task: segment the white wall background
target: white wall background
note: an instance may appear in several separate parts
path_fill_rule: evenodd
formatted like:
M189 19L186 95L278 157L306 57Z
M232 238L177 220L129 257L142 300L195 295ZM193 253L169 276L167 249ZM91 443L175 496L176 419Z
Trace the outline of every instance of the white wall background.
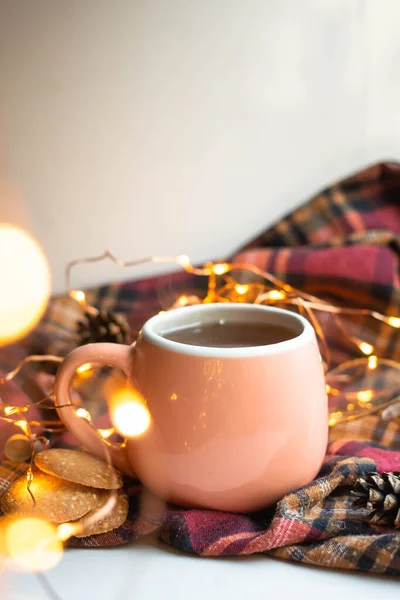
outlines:
M30 228L45 249L51 263L55 291L63 289L63 267L69 259L100 252L107 246L125 260L151 254L189 254L194 262L225 255L327 183L375 160L400 157L400 0L0 0L0 218ZM76 273L76 285L133 276L108 263L96 268L86 268Z

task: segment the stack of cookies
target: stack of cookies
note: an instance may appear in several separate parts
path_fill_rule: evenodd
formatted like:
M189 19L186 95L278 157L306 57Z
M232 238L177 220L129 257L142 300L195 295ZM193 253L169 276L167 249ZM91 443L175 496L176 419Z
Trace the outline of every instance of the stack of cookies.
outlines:
M128 498L122 490L122 480L119 474L109 468L106 463L91 455L78 451L66 449L49 449L35 455L35 465L30 490L35 500L35 507L31 496L27 489L27 478L23 476L14 481L1 498L1 508L4 514L13 517L37 516L56 524L78 520L82 523L83 531L76 537L85 537L111 531L124 523L128 513ZM105 517L89 525L84 524L108 499L111 490L117 490L117 501L114 507Z

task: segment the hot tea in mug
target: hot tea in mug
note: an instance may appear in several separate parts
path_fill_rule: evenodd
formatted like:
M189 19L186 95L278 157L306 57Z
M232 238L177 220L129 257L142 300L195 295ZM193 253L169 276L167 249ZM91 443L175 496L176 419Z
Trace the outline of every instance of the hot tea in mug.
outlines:
M146 322L135 345L129 346L103 343L91 344L75 349L65 360L58 371L55 384L55 396L59 414L69 429L89 451L103 456L102 443L85 420L64 404L70 403L69 386L77 368L84 363L110 364L123 370L147 407L151 418L149 427L140 435L128 439L126 446L111 445L110 449L114 465L129 474L135 473L146 487L167 500L181 505L242 512L257 510L270 504L313 479L321 466L326 451L328 412L324 376L315 332L309 322L301 316L282 309L248 304L218 303L179 308L157 315Z

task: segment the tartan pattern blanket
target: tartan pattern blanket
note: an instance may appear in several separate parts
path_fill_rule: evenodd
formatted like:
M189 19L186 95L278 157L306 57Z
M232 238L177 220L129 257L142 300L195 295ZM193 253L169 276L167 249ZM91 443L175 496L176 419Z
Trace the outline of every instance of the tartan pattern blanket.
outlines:
M390 575L400 575L400 532L386 527L370 526L365 519L366 511L353 508L349 490L358 476L372 470L400 470L400 425L397 420L385 423L377 415L332 427L325 461L318 476L313 482L285 497L275 506L254 514L242 515L164 505L145 491L137 481L127 480L125 486L130 498L129 517L123 526L110 533L72 541L72 545L83 547L116 546L150 533L178 549L204 556L239 555L262 553L282 559L333 568L352 569ZM255 264L302 290L351 306L370 308L395 315L400 314L400 288L398 272L398 259L400 248L400 163L381 163L364 170L327 188L237 252L230 260ZM175 294L201 291L205 282L185 273L174 273L165 276L118 284L105 285L87 291L88 301L94 305L124 313L134 333L148 317L165 306L172 288ZM75 344L72 333L79 314L79 307L67 297L56 297L51 301L46 315L34 332L21 343L0 350L0 364L3 371L12 368L27 353L49 353L66 354ZM24 376L2 387L2 398L5 403L25 403L40 394L40 381ZM379 355L399 359L400 348L396 344L396 331L384 326L377 326L368 332ZM19 474L19 467L2 458L0 469L0 492ZM349 347L344 344L333 354L336 361L351 357ZM8 426L0 426L0 448L12 432Z

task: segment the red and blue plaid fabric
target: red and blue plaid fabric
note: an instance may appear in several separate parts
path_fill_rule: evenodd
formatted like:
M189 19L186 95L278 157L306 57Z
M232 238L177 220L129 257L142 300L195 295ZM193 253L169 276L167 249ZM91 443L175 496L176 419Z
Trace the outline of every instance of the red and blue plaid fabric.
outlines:
M143 490L138 481L125 481L130 500L129 518L122 527L110 533L72 541L74 545L82 547L116 546L150 533L178 549L204 556L239 555L262 553L282 559L334 568L353 569L389 575L400 575L400 532L385 527L369 526L365 510L353 508L349 490L358 476L371 470L400 470L400 421L383 422L378 415L332 427L325 462L317 478L308 485L285 497L275 506L253 514L243 515L165 506ZM348 306L364 307L395 315L400 314L400 290L398 268L400 245L400 164L384 163L369 168L326 189L262 234L232 257L233 261L255 264L300 289ZM105 285L88 291L88 302L126 314L133 331L138 330L146 319L169 303L172 289L174 294L200 292L205 282L184 273L175 274L133 282ZM3 370L11 368L27 353L65 353L74 346L73 330L79 314L79 307L67 297L54 298L42 323L24 342L1 351L0 360ZM6 402L24 402L42 393L35 378L27 376L22 377L1 391ZM400 346L396 344L396 331L380 325L370 332L372 342L380 355L399 359ZM0 487L3 491L18 474L16 466L3 461L0 468ZM338 349L336 360L352 357L347 347ZM10 434L10 430L0 428L0 445Z

